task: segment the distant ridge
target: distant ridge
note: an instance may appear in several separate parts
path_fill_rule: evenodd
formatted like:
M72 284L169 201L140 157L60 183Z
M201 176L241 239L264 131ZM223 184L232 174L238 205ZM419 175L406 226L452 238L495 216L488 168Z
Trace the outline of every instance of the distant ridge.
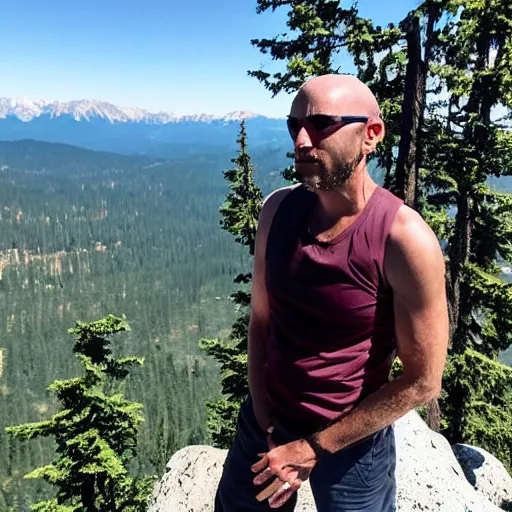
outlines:
M264 116L245 111L238 111L219 116L207 114L187 115L178 115L168 112L152 113L139 108L120 107L104 101L85 100L65 102L35 101L23 98L0 98L0 139L9 141L27 139L68 144L94 150L126 154L142 154L158 158L186 158L199 154L226 151L233 155L238 149L237 141L241 120L245 118L250 148L265 147L268 152L281 151L283 155L290 149L291 143L284 119Z
M0 119L5 119L9 117L14 117L27 123L42 116L47 116L51 118L64 117L70 117L77 121L89 121L93 119L102 119L114 123L164 124L189 122L210 123L215 121L228 122L236 122L242 119L263 118L267 117L245 111L234 111L222 116L216 116L208 114L186 115L179 115L169 112L152 113L146 110L134 107L121 107L104 101L88 100L79 100L67 102L32 100L24 98L0 98Z
M88 157L92 155L98 157L116 157L120 159L144 162L142 163L163 162L167 160L163 158L155 158L144 155L135 154L129 155L108 151L98 150L86 148L71 144L58 142L50 142L26 138L18 140L8 141L0 140L0 162L5 155L16 154L22 155L26 162L36 160L46 153L55 155L56 153L72 155L74 157Z

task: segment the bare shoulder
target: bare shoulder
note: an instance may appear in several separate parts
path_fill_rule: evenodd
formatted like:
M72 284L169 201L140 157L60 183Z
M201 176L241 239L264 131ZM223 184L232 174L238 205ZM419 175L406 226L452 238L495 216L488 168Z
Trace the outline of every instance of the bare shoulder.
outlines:
M418 213L404 204L398 211L391 228L387 242L384 266L387 281L393 288L402 288L408 286L416 286L421 282L444 281L445 271L444 259L439 241L430 227Z
M292 185L277 189L268 195L264 200L261 212L260 214L259 225L263 230L267 231L272 223L272 220L279 206L285 197L294 189L299 185Z
M440 245L436 236L430 227L417 211L403 204L397 212L389 234L389 244L398 248L404 246L403 248L407 250L417 247L421 249L440 249Z

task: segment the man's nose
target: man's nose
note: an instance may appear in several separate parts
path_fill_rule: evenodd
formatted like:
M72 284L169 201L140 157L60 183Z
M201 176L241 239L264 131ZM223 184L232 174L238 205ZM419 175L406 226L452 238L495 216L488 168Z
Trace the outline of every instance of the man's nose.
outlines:
M297 137L295 141L295 149L298 149L308 147L312 147L313 143L311 137L308 132L304 126L302 126L299 131L297 135Z

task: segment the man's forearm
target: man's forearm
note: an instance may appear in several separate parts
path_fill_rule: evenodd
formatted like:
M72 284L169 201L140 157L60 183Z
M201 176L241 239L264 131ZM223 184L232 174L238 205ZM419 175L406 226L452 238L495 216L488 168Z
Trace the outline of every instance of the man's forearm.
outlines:
M439 390L433 386L427 385L417 381L412 382L403 377L387 383L374 393L366 398L348 414L325 429L316 434L315 438L322 448L333 453L369 436L390 425L411 410L426 403L438 395Z

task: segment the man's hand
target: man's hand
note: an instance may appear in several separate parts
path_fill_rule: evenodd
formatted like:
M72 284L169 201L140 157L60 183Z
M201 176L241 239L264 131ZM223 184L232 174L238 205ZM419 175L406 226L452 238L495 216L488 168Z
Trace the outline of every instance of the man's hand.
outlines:
M279 508L299 489L302 483L308 479L317 461L315 453L307 441L302 439L280 446L276 446L270 434L268 441L270 451L265 454L260 454L262 458L251 468L254 473L259 473L253 480L254 486L260 486L275 477L268 487L257 496L260 501L269 497L269 504L271 508Z

